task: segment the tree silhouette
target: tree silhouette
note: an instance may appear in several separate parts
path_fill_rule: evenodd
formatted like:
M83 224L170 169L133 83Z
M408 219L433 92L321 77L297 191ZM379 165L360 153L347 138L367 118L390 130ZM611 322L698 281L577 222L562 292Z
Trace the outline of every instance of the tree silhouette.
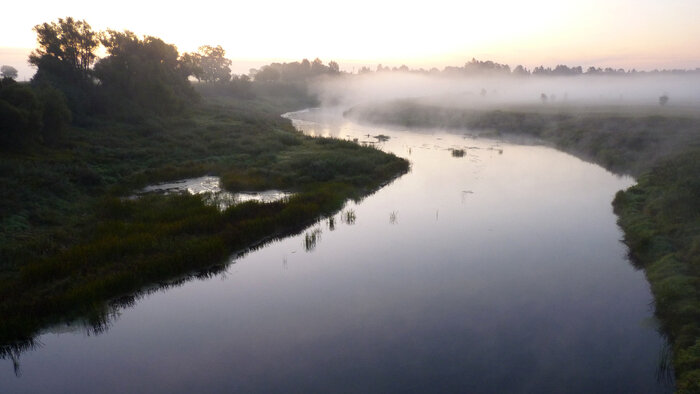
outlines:
M0 68L0 76L3 78L16 79L18 75L18 71L14 67L7 65L2 65Z
M34 30L37 34L38 48L32 52L29 58L30 63L40 68L50 61L58 62L86 77L96 58L95 51L99 44L98 34L94 32L86 21L76 21L71 16L65 19L59 18L57 22L45 23L35 26Z
M225 58L225 51L220 45L215 47L206 45L199 47L197 55L199 62L199 74L194 74L197 78L206 82L228 82L231 78L231 72L230 65L232 64L231 60Z
M37 71L32 80L32 84L36 86L52 86L63 92L73 113L84 114L90 111L94 98L95 85L92 76L91 66L96 60L95 52L99 44L98 36L86 21L77 21L70 17L64 19L59 18L57 22L44 23L34 27L39 47L32 52L29 58L29 62L37 67Z
M148 36L141 39L132 32L128 31L120 32L109 29L102 37L101 41L109 55L96 63L94 70L95 76L99 79L101 96L104 101L104 108L121 107L122 111L134 112L151 111L159 114L172 113L184 109L186 103L196 96L189 82L186 68L181 65L177 49L174 45L168 44L156 37Z

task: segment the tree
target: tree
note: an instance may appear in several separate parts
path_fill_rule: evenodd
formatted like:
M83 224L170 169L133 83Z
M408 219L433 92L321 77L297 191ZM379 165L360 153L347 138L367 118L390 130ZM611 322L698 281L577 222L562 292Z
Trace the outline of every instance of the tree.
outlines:
M225 51L220 45L215 47L207 45L199 47L198 52L195 56L199 62L199 74L194 74L197 78L206 82L228 82L231 78L231 71L230 67L232 63L231 60L225 58Z
M199 80L201 78L202 72L200 58L199 54L184 53L179 60L179 68L180 74L186 78L189 78L189 76L193 76Z
M327 68L319 58L316 58L311 64L311 71L312 75L320 75L325 73L327 69Z
M98 61L94 68L94 74L99 79L101 97L103 101L103 110L120 110L127 114L137 114L145 111L159 114L172 113L183 110L188 102L195 98L196 94L190 85L185 67L181 64L177 48L155 37L147 36L141 39L130 31L121 32L109 30L102 36L101 41L107 51L108 56Z
M18 73L17 69L11 66L7 65L2 65L0 68L0 76L3 78L16 79L18 75Z
M525 76L530 75L530 73L524 66L520 65L518 65L513 69L512 74L518 76Z
M268 65L261 68L254 76L255 81L259 81L272 82L280 80L280 73L274 68Z
M329 69L330 73L336 74L340 73L339 65L337 62L333 61L330 61L328 67L329 65Z
M52 86L62 91L66 97L72 111L80 114L87 113L93 102L95 85L91 73L91 67L96 59L95 52L99 44L98 34L92 30L89 24L84 21L77 21L70 17L64 19L58 18L58 22L44 23L34 27L39 47L32 52L29 58L29 62L37 67L37 72L32 79L32 84L36 86Z
M96 58L95 51L99 45L98 34L94 32L86 21L77 21L70 17L65 19L59 18L57 22L45 23L35 26L34 30L37 34L37 40L40 47L32 52L29 59L30 63L40 68L45 65L49 59L57 61L87 78L89 70Z

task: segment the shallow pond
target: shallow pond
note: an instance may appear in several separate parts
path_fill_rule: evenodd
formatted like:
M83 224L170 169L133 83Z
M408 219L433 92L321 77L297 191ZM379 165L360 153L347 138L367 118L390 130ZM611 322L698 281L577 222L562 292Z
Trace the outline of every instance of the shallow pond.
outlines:
M249 201L254 201L266 203L277 201L290 197L292 194L284 191L274 190L242 192L231 192L221 189L220 178L215 176L201 176L203 177L190 178L151 185L137 191L131 198L137 198L143 195L154 193L164 194L179 193L199 194L203 195L207 203L218 206L222 210L227 208L232 205Z
M670 391L656 379L664 343L655 330L650 304L652 300L644 275L630 265L610 203L616 191L634 184L631 178L616 176L597 166L546 147L516 145L443 131L412 131L360 125L344 121L337 112L309 111L286 115L308 134L355 139L410 159L413 170L359 203L349 203L342 211L295 236L289 237L235 259L223 274L148 295L120 313L108 330L96 336L85 330L60 327L39 337L42 346L21 356L19 378L8 359L0 363L0 393L49 393L336 392L609 393Z

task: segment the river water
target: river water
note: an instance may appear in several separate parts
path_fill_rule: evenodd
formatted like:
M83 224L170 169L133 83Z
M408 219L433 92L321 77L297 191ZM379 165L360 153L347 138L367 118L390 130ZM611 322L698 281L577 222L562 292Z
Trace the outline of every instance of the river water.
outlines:
M664 342L656 332L650 305L652 298L643 274L630 265L610 203L616 191L634 184L632 178L615 176L602 168L549 148L473 138L463 132L397 129L360 125L343 120L338 113L313 110L289 114L299 128L312 135L356 139L410 159L412 171L360 202L351 202L331 220L325 219L300 234L280 240L235 259L223 274L152 293L119 313L108 330L98 335L82 328L58 327L38 337L41 347L21 355L17 376L9 359L0 364L0 393L150 393L309 392L646 393L670 391L657 377Z

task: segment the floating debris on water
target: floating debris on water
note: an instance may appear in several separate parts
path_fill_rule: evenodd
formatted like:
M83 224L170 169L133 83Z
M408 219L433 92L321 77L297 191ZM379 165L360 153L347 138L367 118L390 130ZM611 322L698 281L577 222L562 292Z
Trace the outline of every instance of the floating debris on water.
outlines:
M451 151L451 155L454 157L464 157L466 153L464 149L450 149Z

